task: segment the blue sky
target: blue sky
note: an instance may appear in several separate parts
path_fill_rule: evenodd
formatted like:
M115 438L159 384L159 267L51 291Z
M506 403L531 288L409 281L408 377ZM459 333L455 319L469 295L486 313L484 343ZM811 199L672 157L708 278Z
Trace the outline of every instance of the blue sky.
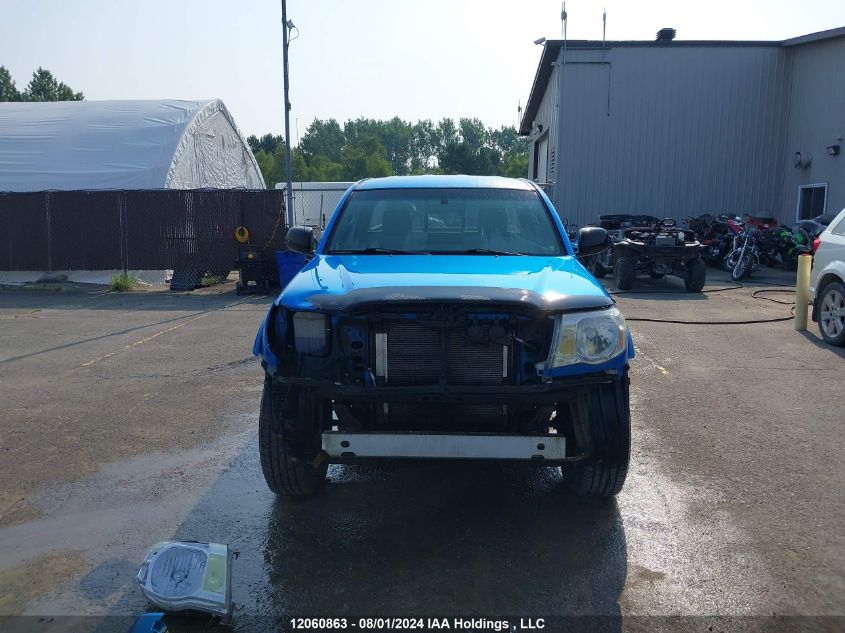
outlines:
M516 123L518 101L526 101L541 50L531 42L541 36L560 37L559 0L288 0L288 13L301 32L291 46L292 136L297 122L301 134L313 118L400 117L407 119L474 116L493 126ZM8 67L22 90L36 66L43 66L90 99L175 98L223 98L245 134L282 131L281 12L279 0L0 0L0 64ZM659 27L676 27L679 39L780 39L845 25L845 0L696 0L567 0L570 39L600 39L602 8L608 8L608 39L652 39Z

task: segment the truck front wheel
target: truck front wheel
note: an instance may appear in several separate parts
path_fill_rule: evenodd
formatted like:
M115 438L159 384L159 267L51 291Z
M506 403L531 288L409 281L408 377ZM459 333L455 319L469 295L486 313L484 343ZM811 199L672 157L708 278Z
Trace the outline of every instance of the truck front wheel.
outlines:
M299 391L267 380L264 385L259 418L259 449L261 465L265 480L271 491L279 495L297 498L317 494L325 484L328 462L322 454L320 444L323 422L326 416L330 415L328 402L309 397Z
M631 432L629 402L629 380L627 374L621 379L608 384L595 385L587 390L581 405L575 409L574 423L576 436L590 444L588 456L584 460L567 465L564 469L564 484L576 495L589 498L604 498L614 496L620 492L625 481L629 465Z

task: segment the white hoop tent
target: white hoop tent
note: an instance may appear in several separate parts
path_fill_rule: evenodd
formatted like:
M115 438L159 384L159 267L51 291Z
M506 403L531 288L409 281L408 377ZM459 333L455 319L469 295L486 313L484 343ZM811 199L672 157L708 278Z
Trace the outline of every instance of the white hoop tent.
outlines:
M0 103L0 191L16 191L132 189L265 188L264 180L250 149L222 101L133 100L36 103Z

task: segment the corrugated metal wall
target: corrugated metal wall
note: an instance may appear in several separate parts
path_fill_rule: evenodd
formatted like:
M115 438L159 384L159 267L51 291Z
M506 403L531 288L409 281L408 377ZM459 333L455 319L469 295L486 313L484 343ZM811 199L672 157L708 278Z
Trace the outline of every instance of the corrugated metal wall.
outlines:
M558 67L554 66L548 81L548 87L543 96L534 120L536 124L543 125L543 131L538 133L536 126L532 131L531 137L533 142L530 149L527 175L528 179L534 179L534 156L535 148L546 134L548 139L547 158L547 164L550 172L545 180L549 182L556 182L557 178L559 128L558 105L555 95L554 87L558 85Z
M561 79L561 122L556 201L560 214L581 225L596 221L599 214L632 212L679 218L704 213L764 214L777 211L782 198L782 160L785 137L784 125L787 102L785 58L778 46L761 47L675 47L638 47L609 49L603 64L600 50L569 50Z
M826 213L835 213L845 208L845 120L845 38L785 48L786 58L791 70L790 75L788 138L781 162L783 182L781 207L785 217L793 222L796 216L799 185L828 183ZM793 168L793 156L796 151L813 156L811 163L806 169ZM840 144L840 156L828 156L825 147Z

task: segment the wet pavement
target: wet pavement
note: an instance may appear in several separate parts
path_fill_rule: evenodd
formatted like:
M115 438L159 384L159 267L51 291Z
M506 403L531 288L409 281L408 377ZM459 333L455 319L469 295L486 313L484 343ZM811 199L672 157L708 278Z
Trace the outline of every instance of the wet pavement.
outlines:
M225 542L242 553L234 564L235 630L277 630L294 617L436 615L531 617L575 616L842 616L845 612L845 496L841 396L845 354L819 343L815 329L800 335L789 322L738 326L706 326L631 321L638 354L632 370L633 460L626 487L614 502L583 502L562 493L558 469L459 463L391 463L374 466L331 466L325 495L297 503L273 498L262 481L255 437L261 368L242 360L260 316L260 302L252 299L249 311L229 307L152 341L143 355L129 347L125 368L108 367L134 383L143 375L168 375L173 383L218 385L228 397L167 399L173 425L184 416L217 418L203 440L170 451L163 447L103 462L90 474L47 481L26 497L28 512L0 527L0 587L24 591L27 606L4 613L90 616L79 627L109 631L116 623L97 616L134 615L147 609L133 578L148 545L168 537ZM725 320L776 318L789 313L786 306L752 299L750 288L699 296L680 294L619 295L625 316L654 319ZM38 563L59 555L71 557L53 582L36 583ZM804 617L797 624L815 630L837 630L845 620ZM128 405L156 408L158 393L126 391ZM662 293L678 284L644 280L640 289ZM112 350L80 347L73 358L99 357ZM171 350L182 345L188 355L173 372ZM0 316L21 307L0 294ZM182 363L227 368L198 375ZM234 297L207 299L208 306L226 306ZM76 408L71 401L59 415L72 419ZM704 619L675 628L708 628ZM191 629L191 621L176 621L175 630ZM611 629L633 627L612 619ZM213 336L226 341L214 351ZM730 285L715 278L711 287Z

